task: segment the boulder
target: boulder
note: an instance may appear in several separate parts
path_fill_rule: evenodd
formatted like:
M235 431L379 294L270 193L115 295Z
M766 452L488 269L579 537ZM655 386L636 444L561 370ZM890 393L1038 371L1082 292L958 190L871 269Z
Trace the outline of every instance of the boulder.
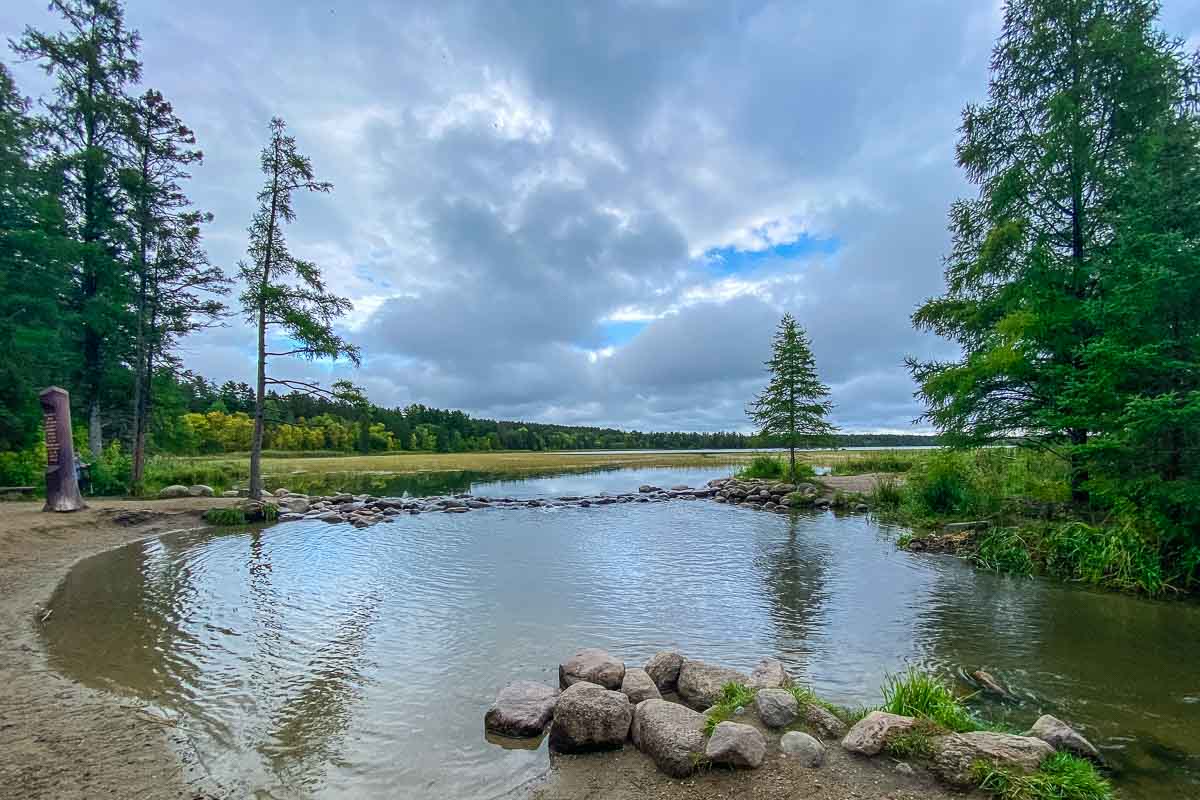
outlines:
M759 689L755 699L755 706L760 719L769 728L783 728L793 723L799 715L800 711L799 704L794 696L786 690L775 688Z
M676 651L660 651L651 658L645 665L645 670L660 691L665 692L674 691L677 685L679 673L684 661L683 656Z
M648 699L661 699L661 695L655 683L644 668L628 668L625 672L620 691L628 697L631 703L636 704Z
M188 488L188 495L194 497L213 497L215 493L212 487L205 485L193 485Z
M1050 745L1038 738L983 731L956 733L933 738L934 756L931 765L931 770L946 782L959 787L974 786L972 773L975 763L982 762L1004 769L1030 773L1037 769L1043 760L1053 754L1054 750Z
M911 729L916 721L912 718L875 710L854 725L842 740L842 746L848 751L864 755L873 756L881 752L889 739L897 734Z
M186 497L190 495L188 487L176 484L167 486L161 489L158 495L158 499L172 499Z
M815 703L807 703L801 710L805 723L822 737L831 738L840 738L846 735L847 727L842 720L825 708Z
M652 759L661 771L676 778L686 777L694 771L705 752L705 738L703 730L706 721L703 715L684 706L663 700L650 699L639 703L635 710L631 731L634 746Z
M730 682L746 684L749 679L744 673L694 660L685 660L679 672L677 690L679 696L684 703L694 709L701 710L715 705L721 697L723 685Z
M1010 694L997 679L985 670L981 669L971 673L971 676L984 691L1004 699L1012 699Z
M306 498L299 496L288 496L280 500L279 505L281 510L285 510L290 513L301 514L307 513L310 508L310 503Z
M762 658L751 673L748 685L752 688L776 688L783 689L792 685L792 681L781 662L773 658Z
M228 490L221 493L221 498L236 498L240 496L239 492L236 490Z
M1059 719L1050 715L1041 715L1030 730L1024 736L1034 737L1046 742L1057 751L1064 751L1083 758L1087 758L1099 762L1103 760L1100 753L1094 745L1074 729Z
M779 744L781 751L789 757L793 757L806 767L815 768L821 766L824 762L826 753L824 745L817 739L806 733L798 731L790 731L782 735Z
M749 725L727 721L717 724L705 747L705 755L712 763L754 768L761 766L766 756L766 744L765 739L759 730Z
M560 694L554 712L554 721L551 727L549 746L552 750L562 753L577 753L620 748L629 734L634 708L625 695L593 683L580 681L573 684Z
M539 736L551 722L560 692L557 688L530 681L516 681L504 687L499 693L496 700L485 714L485 729L493 733L511 737L524 738Z
M565 689L577 682L590 682L611 690L619 690L624 679L625 669L624 663L616 659L604 650L596 648L585 648L576 652L571 658L560 664L559 669L560 687Z

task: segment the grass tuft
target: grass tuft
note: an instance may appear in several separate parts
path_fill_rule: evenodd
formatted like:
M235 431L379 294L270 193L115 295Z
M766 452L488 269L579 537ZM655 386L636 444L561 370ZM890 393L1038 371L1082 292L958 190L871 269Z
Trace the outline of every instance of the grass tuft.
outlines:
M914 759L929 759L936 755L932 737L946 733L945 729L938 724L925 720L919 720L917 725L908 730L890 737L885 744L885 749L889 755L903 760Z
M1090 762L1064 753L1057 753L1044 761L1037 771L1026 775L999 769L985 762L977 763L973 769L973 776L981 789L1002 800L1110 800L1113 796L1111 785L1101 776Z
M934 676L911 669L902 675L888 675L882 688L884 700L881 710L895 714L929 720L947 729L957 732L977 730L980 726L966 707L947 685Z
M225 508L213 508L206 511L203 516L203 519L210 524L220 526L234 526L247 524L247 518L241 509L236 507L229 507Z
M717 725L734 717L737 709L748 707L753 703L756 695L756 690L736 682L728 682L722 688L722 694L715 706L711 709L706 719L704 730L705 736L710 736Z

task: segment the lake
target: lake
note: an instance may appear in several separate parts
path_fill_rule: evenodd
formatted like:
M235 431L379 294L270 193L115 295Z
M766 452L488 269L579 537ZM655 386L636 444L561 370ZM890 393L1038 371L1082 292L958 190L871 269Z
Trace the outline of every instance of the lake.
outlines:
M301 520L258 530L176 533L130 545L81 561L53 597L54 622L44 628L51 666L78 681L143 700L189 735L211 772L237 796L347 798L421 797L492 798L543 772L548 764L545 749L507 749L485 740L482 719L498 688L516 677L555 683L558 663L580 646L601 646L636 665L663 648L745 670L763 656L776 656L827 700L846 705L877 703L884 675L915 665L949 678L983 667L1013 688L1021 703L973 702L981 714L1025 727L1044 711L1076 723L1114 764L1117 786L1127 799L1200 796L1200 606L1086 591L1051 582L983 573L952 557L909 554L894 547L896 531L868 516L817 512L783 515L699 501L560 508L487 509L466 514L405 515L366 529ZM695 485L730 472L727 468L614 470L511 481L470 480L467 488L477 495L526 497L630 491L642 483Z

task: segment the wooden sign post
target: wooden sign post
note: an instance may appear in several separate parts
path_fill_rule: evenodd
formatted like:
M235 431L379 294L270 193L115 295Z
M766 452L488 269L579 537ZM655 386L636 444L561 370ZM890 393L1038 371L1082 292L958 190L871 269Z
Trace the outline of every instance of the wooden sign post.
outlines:
M69 399L68 391L58 387L49 387L38 394L44 415L47 462L45 474L47 497L43 511L69 512L80 510L87 507L79 491L73 446Z

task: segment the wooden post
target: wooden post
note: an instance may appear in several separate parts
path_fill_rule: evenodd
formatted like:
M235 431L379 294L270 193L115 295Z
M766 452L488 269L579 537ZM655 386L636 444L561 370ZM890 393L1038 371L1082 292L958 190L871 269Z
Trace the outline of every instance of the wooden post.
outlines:
M45 474L47 497L43 511L70 512L87 508L79 490L75 466L68 391L58 387L49 387L38 394L44 415L47 462Z

